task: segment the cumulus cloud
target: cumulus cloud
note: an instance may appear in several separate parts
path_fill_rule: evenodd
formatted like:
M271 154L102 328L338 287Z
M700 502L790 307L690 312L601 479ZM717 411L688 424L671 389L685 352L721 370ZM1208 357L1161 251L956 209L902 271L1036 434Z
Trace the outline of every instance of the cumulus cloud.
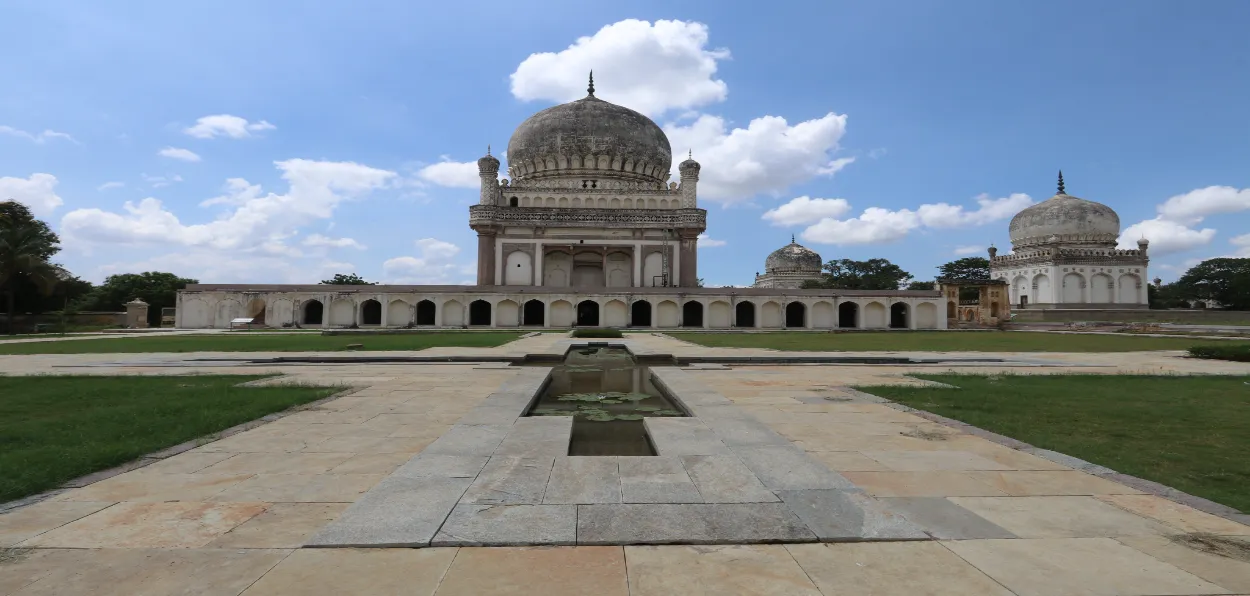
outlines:
M317 234L306 236L302 243L304 246L330 248L354 248L360 250L364 250L368 248L352 238L332 238Z
M1144 237L1150 241L1149 250L1151 254L1158 255L1180 252L1209 244L1216 234L1216 230L1211 228L1193 229L1183 224L1160 217L1136 223L1123 230L1118 241L1118 247L1122 249L1136 249L1138 240Z
M976 255L984 252L986 247L978 246L959 246L954 249L953 254L960 256Z
M826 218L805 229L800 236L806 241L816 243L841 245L885 244L899 240L921 225L921 219L915 212L905 209L893 211L876 207L866 208L858 217L845 220Z
M358 270L355 264L324 259L293 259L287 256L256 253L248 254L246 258L223 258L220 251L193 248L185 250L160 254L145 259L112 261L99 266L83 277L91 281L100 282L109 275L142 271L172 271L181 276L199 280L204 283L267 283L311 284L339 273Z
M699 198L724 203L743 201L760 194L777 195L794 185L822 175L832 175L851 163L855 158L835 158L831 156L839 147L839 142L845 132L847 116L830 113L822 117L789 125L784 117L766 116L752 120L747 127L730 129L723 118L705 114L686 125L670 123L664 128L676 153L685 153L680 149L692 149L694 158L703 166L700 175ZM674 159L674 177L679 160Z
M207 116L199 118L195 125L184 129L184 133L195 138L208 139L219 137L227 137L237 139L251 137L253 133L275 129L275 126L263 120L255 122L249 122L246 118L225 114Z
M158 155L169 158L189 162L197 162L201 161L201 157L197 154L187 149L181 148L167 147L158 151Z
M115 181L109 181L98 186L97 189L99 191L105 191L117 188L121 188L125 186L125 182Z
M950 228L982 225L995 221L1011 217L1034 202L1028 194L1015 193L1006 197L994 199L987 194L980 195L975 199L979 207L975 210L967 210L962 206L953 206L946 203L924 204L918 208L917 213L924 225L935 228Z
M45 173L33 173L28 178L6 177L0 177L0 201L14 200L23 204L30 208L34 215L38 217L45 217L52 214L56 208L63 204L63 200L56 194L55 190L58 180L55 176Z
M417 176L422 180L441 186L460 188L480 188L480 179L476 162L456 162L445 158L440 162L422 167L417 172ZM507 171L502 166L500 172Z
M152 188L160 188L168 186L173 183L184 181L180 175L162 176L150 176L146 174L141 174L141 178L152 186Z
M605 26L592 36L581 37L563 51L530 54L511 75L511 93L523 101L544 100L562 103L586 96L587 72L596 70L595 96L653 116L674 109L687 109L725 100L728 91L725 82L714 78L718 61L730 58L728 49L708 49L709 28L702 23L671 20L648 21L629 19Z
M71 142L78 143L70 134L46 129L38 133L32 133L9 126L4 125L0 125L0 134L11 136L28 140L37 144L43 144L53 139L63 139Z
M1196 189L1184 194L1171 197L1158 207L1159 218L1192 225L1201 222L1203 218L1212 215L1250 210L1250 189L1238 189L1227 186L1210 186L1200 189Z
M801 196L793 199L787 203L763 213L762 218L777 226L789 226L813 223L826 218L838 218L852 210L850 204L847 200L840 198L811 198L807 196Z
M423 238L415 242L418 256L402 256L389 259L383 263L383 270L388 283L403 284L453 284L456 276L466 274L466 267L456 263L455 258L460 252L460 248L454 244L433 238Z
M212 250L292 256L299 256L299 251L287 245L286 240L295 234L299 228L315 221L329 219L340 204L386 186L396 177L396 173L349 162L331 162L294 159L274 163L289 186L285 194L268 193L262 196L260 188L241 179L233 179L227 184L226 195L205 203L232 206L233 210L206 224L185 224L156 198L146 198L136 203L127 201L120 213L93 208L73 210L62 218L61 230L66 242L86 249L100 245L190 247ZM227 252L220 258L231 258Z
M1244 258L1250 257L1250 234L1244 234L1230 239L1230 243L1235 247L1235 252L1233 256Z
M698 235L697 240L698 247L707 248L721 247L727 245L727 241L712 239L705 233Z

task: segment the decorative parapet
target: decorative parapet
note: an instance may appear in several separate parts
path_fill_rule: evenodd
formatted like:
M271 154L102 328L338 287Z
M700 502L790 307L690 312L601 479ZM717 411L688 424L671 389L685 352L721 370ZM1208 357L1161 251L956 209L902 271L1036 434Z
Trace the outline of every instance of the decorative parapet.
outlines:
M667 210L633 209L555 208L502 207L491 205L472 205L470 209L470 226L475 228L479 226L564 227L615 227L653 229L706 229L706 209L673 209Z
M1052 244L1106 244L1114 247L1119 237L1114 234L1052 234L1047 235L1013 239L1012 244L1014 249L1027 248Z
M991 267L995 269L1043 262L1057 264L1094 264L1108 262L1119 263L1123 262L1144 263L1148 262L1148 257L1143 251L1135 249L1051 248L1020 251L1007 254L994 256L990 261Z

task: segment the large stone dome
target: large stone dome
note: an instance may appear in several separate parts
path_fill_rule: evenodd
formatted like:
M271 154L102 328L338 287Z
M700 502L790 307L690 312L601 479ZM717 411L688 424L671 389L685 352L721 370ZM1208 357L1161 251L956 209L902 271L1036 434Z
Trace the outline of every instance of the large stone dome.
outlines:
M1061 175L1059 193L1046 200L1025 209L1014 216L1009 225L1010 239L1015 249L1058 242L1064 244L1115 245L1120 232L1119 214L1106 205L1065 194Z
M818 273L822 270L823 262L819 254L796 243L792 239L791 243L771 253L767 258L765 264L765 273L789 272Z
M649 118L633 110L601 100L593 95L593 78L586 98L541 110L520 124L510 139L507 152L510 176L519 181L551 177L606 177L660 184L666 183L670 174L672 159L670 143L662 129Z

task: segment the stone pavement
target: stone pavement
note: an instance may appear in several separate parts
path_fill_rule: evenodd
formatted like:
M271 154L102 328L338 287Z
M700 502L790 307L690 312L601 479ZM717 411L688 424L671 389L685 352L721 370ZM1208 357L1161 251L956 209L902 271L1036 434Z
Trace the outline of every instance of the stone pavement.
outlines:
M67 594L813 594L1250 594L1250 561L1208 554L1177 539L1192 532L1250 540L1249 527L903 412L844 387L869 382L919 383L902 374L934 367L834 366L753 366L662 371L660 375L695 411L696 419L648 419L661 452L654 465L614 458L570 458L545 450L560 440L504 422L516 407L537 369L468 364L59 368L84 361L69 355L54 358L0 357L0 371L157 374L279 372L289 375L275 382L335 382L362 388L354 393L155 463L0 515L0 595ZM679 540L721 525L691 512L693 507L783 508L823 542L756 544L382 548L303 548L389 482L404 500L415 494L456 494L440 527L448 544L472 544L475 530L503 527L480 519L538 506L573 507L576 523L618 532L672 532ZM1250 372L1250 366L1179 359L1167 352L1030 356L1095 371ZM666 353L696 352L686 344L650 335L634 335L631 348ZM558 349L565 338L537 336L494 349L493 353ZM551 524L522 525L521 542L549 543ZM850 484L812 489L800 479L807 475ZM463 428L501 426L506 432L469 437ZM1049 374L1069 369L1005 367L1024 374ZM446 463L442 480L430 481L431 463ZM103 355L137 364L153 355ZM619 481L619 504L600 490ZM456 467L475 455L482 466L467 472ZM533 502L548 458L542 502ZM920 528L921 535L873 533Z

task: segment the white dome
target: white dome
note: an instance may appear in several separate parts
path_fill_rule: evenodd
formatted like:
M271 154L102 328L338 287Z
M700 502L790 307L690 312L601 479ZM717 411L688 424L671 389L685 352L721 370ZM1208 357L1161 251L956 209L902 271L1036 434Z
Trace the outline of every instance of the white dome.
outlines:
M1051 243L1115 245L1120 232L1120 223L1117 212L1106 205L1072 196L1064 193L1062 177L1060 173L1059 193L1042 202L1024 209L1012 218L1009 228L1010 239L1014 249Z

